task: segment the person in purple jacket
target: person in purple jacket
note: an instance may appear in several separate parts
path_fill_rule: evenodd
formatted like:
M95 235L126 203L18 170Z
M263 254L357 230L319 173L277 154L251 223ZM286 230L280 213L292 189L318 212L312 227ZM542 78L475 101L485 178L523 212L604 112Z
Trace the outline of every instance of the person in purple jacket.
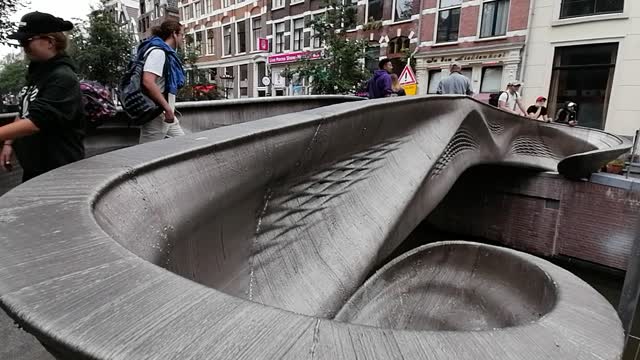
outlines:
M379 70L376 70L373 76L368 83L368 93L370 99L388 97L393 94L392 84L392 80L390 74L393 70L393 66L390 59L386 59L380 60L379 65Z

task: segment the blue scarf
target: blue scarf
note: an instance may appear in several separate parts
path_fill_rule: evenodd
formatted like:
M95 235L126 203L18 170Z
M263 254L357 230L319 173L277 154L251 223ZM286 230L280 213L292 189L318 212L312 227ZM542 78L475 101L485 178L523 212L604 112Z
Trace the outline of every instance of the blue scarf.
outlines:
M140 43L138 50L138 56L142 57L150 47L158 47L164 50L166 55L166 60L169 65L165 80L166 92L176 95L179 88L183 87L185 83L185 74L180 60L177 55L176 51L167 44L160 38L156 36L154 36Z

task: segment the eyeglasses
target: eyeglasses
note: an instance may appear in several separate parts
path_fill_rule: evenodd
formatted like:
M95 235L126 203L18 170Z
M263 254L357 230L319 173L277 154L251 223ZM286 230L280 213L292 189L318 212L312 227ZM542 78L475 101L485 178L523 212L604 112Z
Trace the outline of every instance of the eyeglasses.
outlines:
M22 47L26 47L30 42L34 40L47 38L52 39L54 39L50 36L41 36L37 35L39 36L35 36L19 41L19 42Z

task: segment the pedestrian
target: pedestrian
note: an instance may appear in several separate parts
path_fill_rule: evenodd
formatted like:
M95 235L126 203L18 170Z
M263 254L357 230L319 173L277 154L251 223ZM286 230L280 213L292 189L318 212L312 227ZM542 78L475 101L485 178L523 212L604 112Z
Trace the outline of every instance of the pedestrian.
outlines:
M138 53L148 54L143 68L142 85L149 97L164 110L163 114L142 125L140 131L140 143L144 143L157 140L184 135L184 131L180 125L179 120L175 115L175 107L177 91L185 84L184 68L175 50L183 44L183 26L177 20L166 20L160 25L152 28L152 37L139 45Z
M83 145L85 120L82 98L75 66L65 51L68 45L68 40L64 32L72 30L72 23L49 14L35 11L23 16L15 33L8 35L10 39L18 40L29 62L26 78L26 86L20 91L18 115L12 123L0 127L0 139L3 143L0 159L2 165L8 172L13 168L12 159L14 150L23 171L23 182L56 168L84 158L85 150Z
M471 81L465 76L460 73L462 69L459 63L455 62L450 65L450 75L446 78L442 79L439 83L437 89L437 94L455 94L472 96L474 93L471 87Z
M392 87L393 95L398 96L405 96L406 94L404 88L400 85L398 77L394 72L392 75L391 73Z
M570 126L576 126L578 122L577 119L577 106L574 102L568 101L563 104L563 105L556 113L554 120L555 122L560 123L568 124Z
M535 104L530 106L527 110L527 114L530 118L547 122L552 122L548 117L548 109L544 106L546 102L546 98L540 95L536 100Z
M393 94L392 86L392 82L390 74L393 70L393 65L390 59L387 58L380 60L379 65L378 64L379 69L375 71L373 76L368 82L368 86L367 88L370 99L388 97Z
M498 100L499 108L508 112L518 115L527 113L522 103L521 98L519 91L521 87L522 83L518 81L514 81L507 84L507 90L500 95ZM516 110L516 105L521 111L521 113Z

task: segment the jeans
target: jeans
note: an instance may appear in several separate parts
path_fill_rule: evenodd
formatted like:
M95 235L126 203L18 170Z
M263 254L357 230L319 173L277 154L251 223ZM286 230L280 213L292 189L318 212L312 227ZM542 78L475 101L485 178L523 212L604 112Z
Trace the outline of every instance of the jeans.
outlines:
M164 116L162 113L161 115L145 124L141 126L140 133L139 143L144 143L174 137L181 136L185 134L177 117L175 118L173 123L168 123L164 121Z

